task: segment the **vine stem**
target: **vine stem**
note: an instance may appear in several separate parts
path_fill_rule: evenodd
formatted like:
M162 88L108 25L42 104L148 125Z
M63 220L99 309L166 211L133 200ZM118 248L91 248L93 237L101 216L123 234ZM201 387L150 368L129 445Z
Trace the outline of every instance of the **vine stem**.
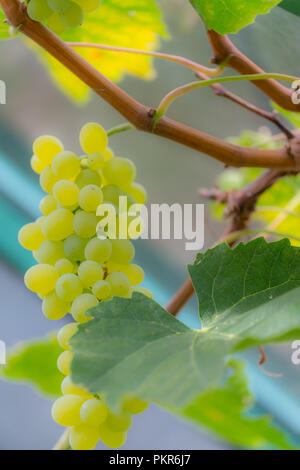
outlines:
M113 107L128 121L139 130L155 134L186 146L208 155L225 164L236 167L249 167L274 168L288 170L297 169L300 164L300 143L296 138L290 141L291 145L278 149L269 150L248 148L235 145L165 117L161 118L153 131L153 118L155 111L137 101L123 90L105 77L66 43L40 23L33 21L28 17L25 4L18 0L0 0L0 4L10 24L16 27L25 35L49 53L72 72L102 98ZM228 57L229 53L224 59Z
M206 80L194 82L184 85L173 90L165 96L159 105L157 109L156 114L154 120L155 123L164 115L172 103L178 98L190 92L203 87L210 86L221 83L243 81L254 81L270 79L277 79L290 82L293 82L299 79L299 77L281 74L273 73L264 73L262 74L253 74L238 76L234 76L218 77L211 79Z
M209 76L217 76L221 74L225 67L224 63L217 68L209 68L202 65L187 58L175 55L164 53L151 51L147 51L129 48L119 47L114 46L95 43L72 42L68 42L68 45L73 48L92 48L110 51L111 52L145 55L166 60L176 63L180 64L196 72L204 73Z

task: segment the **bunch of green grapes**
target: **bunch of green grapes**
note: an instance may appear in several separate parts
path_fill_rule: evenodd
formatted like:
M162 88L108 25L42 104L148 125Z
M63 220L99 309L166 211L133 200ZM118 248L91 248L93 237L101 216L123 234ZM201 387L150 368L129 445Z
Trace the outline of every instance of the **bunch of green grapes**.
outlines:
M108 137L103 127L96 123L88 123L80 130L80 143L85 155L81 156L65 149L58 138L44 135L34 141L31 163L33 170L40 175L40 185L46 194L40 202L41 217L21 228L18 241L25 248L32 251L37 263L25 273L25 285L43 300L42 311L49 320L59 320L69 313L74 319L58 332L58 341L65 350L58 359L58 369L66 376L62 384L62 396L53 405L53 417L56 422L70 428L70 444L73 449L93 449L100 439L109 447L119 447L125 442L127 430L132 422L131 414L142 413L148 404L136 398L127 400L120 415L113 414L99 396L94 396L73 384L70 377L70 366L73 356L68 340L76 333L78 325L91 319L87 312L101 302L107 302L114 296L130 298L133 292L137 291L153 298L152 294L147 288L137 286L144 280L144 269L132 262L135 255L134 245L130 239L110 238L101 224L103 220L97 210L107 204L117 208L120 196L127 197L127 212L133 204L145 204L146 192L142 185L135 182L136 168L131 160L115 156L108 146ZM101 236L97 236L99 223Z
M58 34L62 33L69 28L74 28L78 27L83 23L84 13L89 13L97 10L102 0L27 0L27 11L30 18L36 21L47 23L47 24L52 31Z

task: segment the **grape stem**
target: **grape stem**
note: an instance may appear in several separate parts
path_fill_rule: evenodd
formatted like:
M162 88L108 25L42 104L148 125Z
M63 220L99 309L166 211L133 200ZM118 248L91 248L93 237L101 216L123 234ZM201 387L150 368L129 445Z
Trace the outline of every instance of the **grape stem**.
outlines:
M21 32L48 52L119 112L123 117L139 130L155 134L179 143L208 155L227 165L238 167L250 167L273 168L288 170L294 170L300 167L300 140L296 137L290 140L290 144L278 149L270 150L248 148L235 145L165 117L161 118L153 131L153 119L155 115L155 110L145 106L136 100L104 76L67 44L43 25L30 19L27 14L26 5L19 0L0 0L1 5L10 24L18 28ZM230 56L229 64L233 64L230 50L227 55L220 60L220 64ZM256 83L278 83L269 79L267 80L260 80ZM291 96L292 91L282 87L287 95Z
M119 133L121 133L132 130L136 130L135 126L132 125L128 123L124 123L124 124L114 127L107 131L108 138Z
M69 450L71 449L69 441L70 428L67 428L63 433L57 442L54 446L52 450Z

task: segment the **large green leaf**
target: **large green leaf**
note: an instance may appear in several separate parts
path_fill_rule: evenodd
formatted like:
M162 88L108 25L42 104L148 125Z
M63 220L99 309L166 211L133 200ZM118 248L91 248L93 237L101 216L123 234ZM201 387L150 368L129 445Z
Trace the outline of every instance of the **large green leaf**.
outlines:
M43 339L35 340L19 344L9 352L6 366L0 369L0 376L7 380L25 383L29 383L37 388L41 392L47 395L57 397L60 393L60 385L63 379L63 375L57 370L57 359L63 350L58 344L57 340L55 335L51 335Z
M283 0L280 4L279 6L284 9L298 16L300 16L300 5L299 0Z
M269 12L271 8L279 4L281 0L190 0L192 4L201 16L208 29L212 29L221 34L236 33L241 29L254 21L256 16L260 14L265 14Z
M166 31L159 8L155 0L103 0L99 9L95 12L86 15L83 25L76 29L71 29L62 36L65 41L75 42L96 43L145 50L154 50L158 48L160 43L160 37L167 37ZM154 79L155 73L151 57L143 55L118 53L92 48L77 48L77 52L108 78L114 81L119 81L127 74L146 79ZM88 97L90 92L87 86L47 53L39 48L35 47L36 52L49 71L58 86L71 97L79 102L84 102Z
M300 285L300 249L291 246L288 240L271 243L267 243L264 238L258 238L247 244L240 244L232 250L225 243L209 250L204 254L199 253L194 264L188 267L199 302L199 314L204 325L208 324L216 317L232 314L237 315L253 309L269 301Z
M254 401L249 391L246 376L244 370L244 362L231 359L228 364L231 370L226 379L224 385L217 389L211 390L198 397L195 401L182 411L180 415L189 419L196 424L200 424L214 433L239 446L256 449L261 448L277 448L286 450L294 448L293 444L289 443L284 433L274 426L269 417L263 416L255 416L249 413Z

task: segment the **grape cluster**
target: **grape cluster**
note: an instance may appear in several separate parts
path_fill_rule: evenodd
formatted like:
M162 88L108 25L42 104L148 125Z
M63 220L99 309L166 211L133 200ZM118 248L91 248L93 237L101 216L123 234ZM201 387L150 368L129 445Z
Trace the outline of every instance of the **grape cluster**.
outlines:
M84 13L89 13L97 10L102 0L28 0L27 11L30 18L36 21L42 22L46 22L50 29L57 34L60 34L69 28L74 28L78 27L83 23Z
M40 186L47 193L40 202L41 218L22 227L19 233L19 242L25 248L32 251L38 263L25 272L25 283L28 289L36 293L43 301L42 308L44 315L51 320L58 320L70 313L74 321L63 326L58 334L58 341L65 351L58 357L58 368L65 376L62 385L63 396L54 403L52 413L54 420L61 425L70 427L70 444L73 449L88 450L94 448L100 439L109 447L119 447L126 441L126 432L131 425L132 415L144 411L148 403L133 397L124 402L122 413L115 414L110 411L104 401L72 383L70 376L70 367L73 356L68 340L76 333L79 323L84 323L92 319L86 312L100 302L107 302L114 296L130 298L133 292L137 291L153 298L152 294L147 288L137 286L144 280L144 270L132 262L135 255L134 244L127 238L110 238L106 232L101 216L97 216L99 207L108 204L117 207L120 196L128 196L127 211L134 204L145 204L146 190L135 181L136 171L135 165L128 159L115 156L108 146L108 138L104 129L98 123L88 123L80 131L80 142L84 155L80 157L65 149L58 138L44 135L34 141L31 163L33 170L40 175ZM97 236L99 227L101 236Z

